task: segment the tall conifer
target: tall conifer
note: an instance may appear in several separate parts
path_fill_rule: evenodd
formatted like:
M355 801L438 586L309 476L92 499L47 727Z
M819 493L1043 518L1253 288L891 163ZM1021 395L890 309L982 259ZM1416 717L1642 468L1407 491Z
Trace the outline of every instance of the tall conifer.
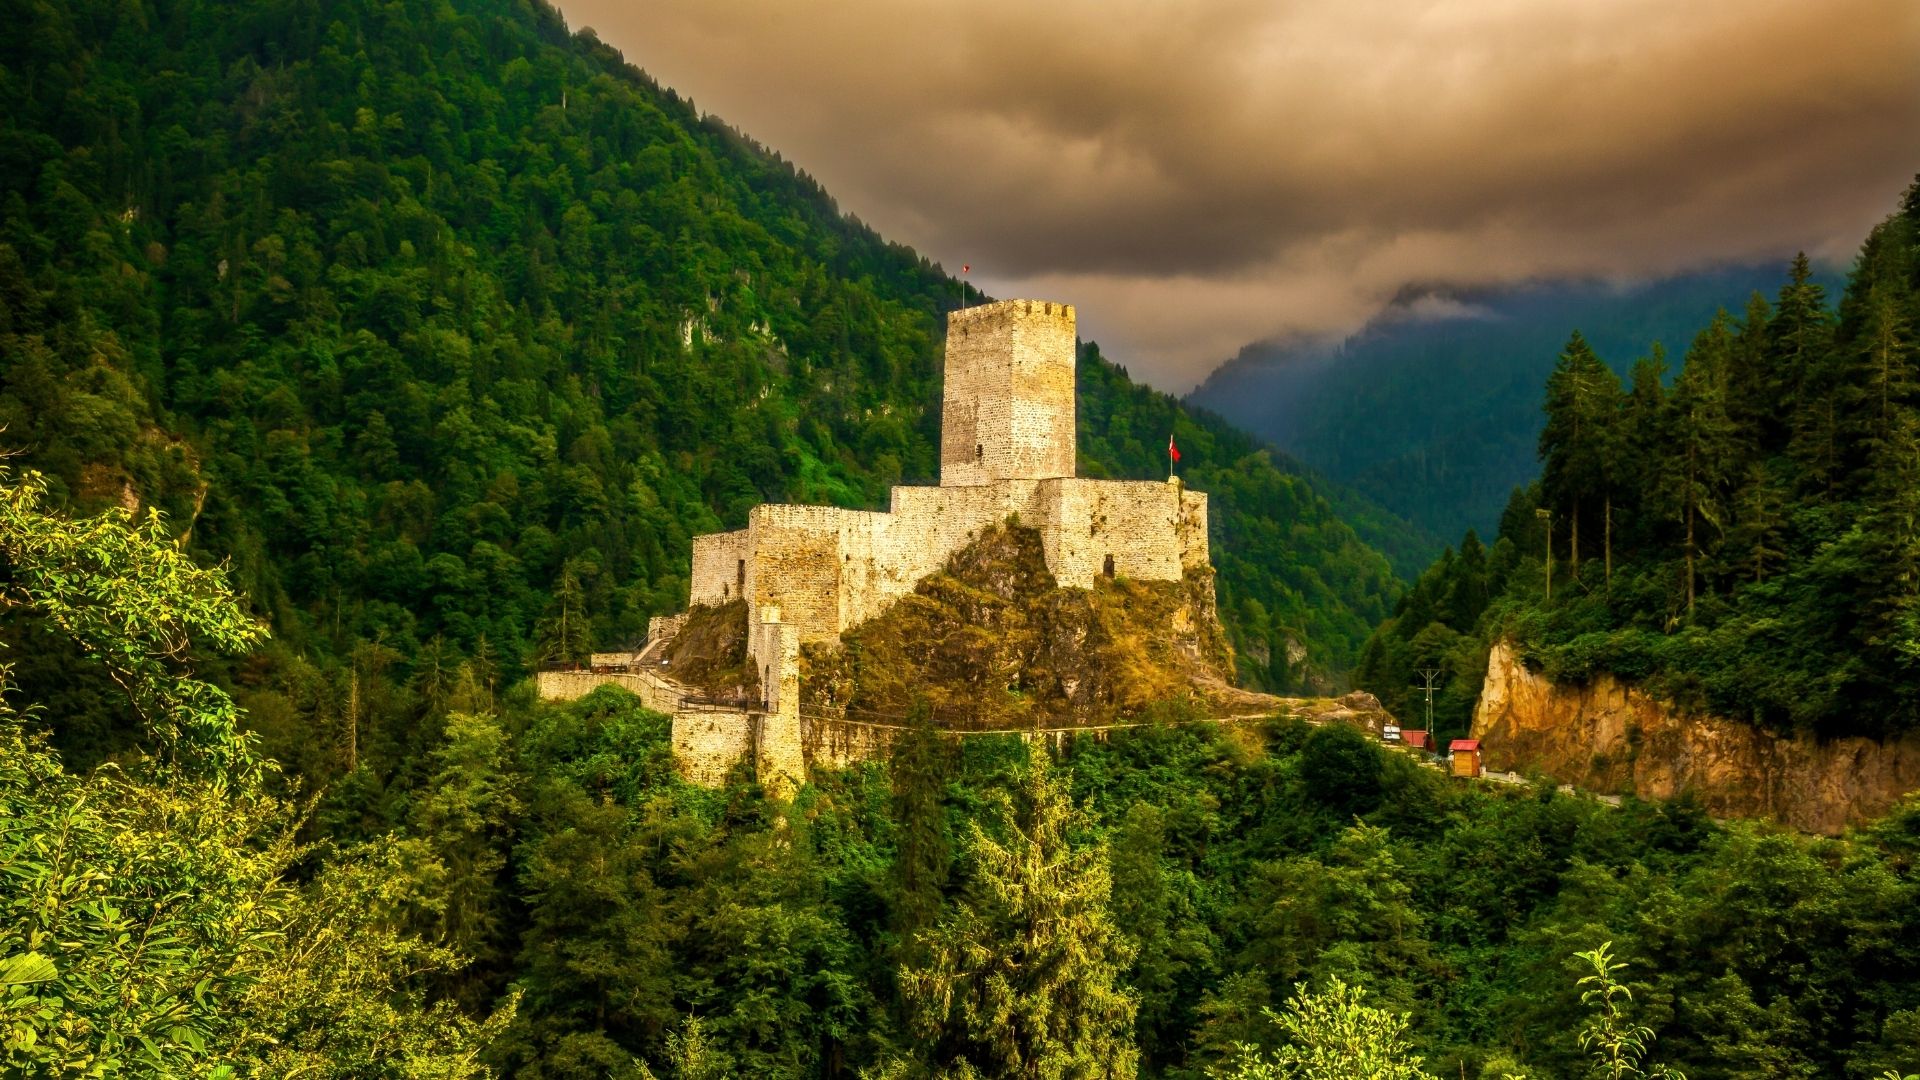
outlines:
M1583 518L1602 513L1613 478L1610 444L1615 435L1621 394L1619 378L1598 358L1579 331L1574 332L1548 380L1545 405L1546 421L1538 444L1544 465L1543 486L1551 507L1569 522L1570 561L1576 580L1579 572L1580 536Z
M927 936L927 962L900 974L926 1074L945 1077L1019 1077L1037 1080L1128 1080L1136 1074L1137 1051L1131 1040L1137 1001L1118 980L1131 957L1108 911L1112 881L1104 844L1074 844L1069 836L1084 824L1064 785L1051 777L1047 751L1037 748L1013 792L1001 794L1002 828L991 832L972 821L970 848L973 877L957 904Z

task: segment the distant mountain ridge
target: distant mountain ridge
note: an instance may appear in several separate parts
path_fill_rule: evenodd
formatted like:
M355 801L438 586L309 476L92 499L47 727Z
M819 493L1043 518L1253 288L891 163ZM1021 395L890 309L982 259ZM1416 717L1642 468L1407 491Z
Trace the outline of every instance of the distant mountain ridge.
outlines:
M1410 288L1370 324L1344 341L1252 344L1209 376L1185 401L1217 413L1408 520L1427 536L1456 537L1469 527L1489 535L1511 490L1536 476L1540 388L1572 330L1579 329L1606 362L1623 374L1658 341L1674 361L1719 306L1738 313L1755 290L1770 295L1787 275L1786 259L1777 263L1729 266L1629 285L1592 281L1547 282L1505 289Z

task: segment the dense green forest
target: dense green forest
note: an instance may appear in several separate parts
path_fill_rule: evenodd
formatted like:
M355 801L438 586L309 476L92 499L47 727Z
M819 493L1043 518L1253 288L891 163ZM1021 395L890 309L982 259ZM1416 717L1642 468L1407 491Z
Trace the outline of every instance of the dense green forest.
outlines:
M847 218L802 173L659 87L533 0L0 0L0 438L11 453L0 503L0 1076L629 1077L1317 1077L1315 1058L1362 1047L1389 1077L1574 1077L1671 1064L1698 1078L1872 1076L1920 1068L1920 804L1839 841L1709 820L1686 804L1610 806L1541 789L1460 785L1347 729L1277 720L1221 730L1166 705L1150 728L1058 746L909 732L889 760L817 775L790 801L769 800L746 776L709 791L676 775L666 720L612 689L564 706L534 701L525 671L584 645L559 617L587 613L596 645L625 642L685 599L688 540L774 498L879 506L890 483L933 479L941 315L959 296L941 270ZM1845 514L1897 512L1888 457L1851 440L1869 409L1846 397L1869 327L1911 356L1913 198L1831 316L1805 281L1727 336L1814 367L1768 365L1754 407L1834 391L1829 443L1776 407L1751 452L1784 523L1747 548L1707 527L1676 557L1671 516L1626 522L1648 487L1592 487L1591 366L1570 346L1544 490L1562 550L1552 605L1530 603L1533 501L1523 495L1484 564L1486 598L1429 573L1379 639L1442 607L1463 640L1501 619L1560 672L1765 616L1755 602L1862 604L1883 630L1910 617L1866 576L1894 564ZM1212 493L1219 601L1247 681L1283 689L1335 680L1399 596L1383 547L1399 525L1213 419L1139 386L1089 344L1081 352L1083 473L1156 477L1172 431L1190 484ZM1592 621L1674 582L1675 558L1689 566L1694 608L1678 630ZM1688 378L1620 398L1678 417ZM1821 493L1799 484L1807 453L1831 466ZM1886 389L1884 417L1905 417L1913 391ZM1804 665L1835 641L1791 641Z
M262 635L217 574L186 560L163 522L53 515L32 476L0 481L0 545L8 607L36 611L94 667L113 673L145 756L77 775L13 709L0 710L0 1066L8 1075L638 1078L894 1077L1570 1078L1674 1067L1701 1078L1881 1077L1920 1061L1920 801L1843 840L1806 838L1754 823L1717 824L1686 803L1607 805L1584 797L1455 781L1351 728L1284 721L1222 729L1166 709L1154 726L1049 747L1002 735L961 740L927 729L907 733L887 761L816 775L791 802L771 802L745 777L720 790L691 787L676 774L667 720L611 686L568 705L536 703L525 685L489 702L467 691L439 727L397 829L311 845L229 696L196 672L205 655L254 647Z
M1685 707L1705 709L1780 732L1887 737L1920 727L1920 260L1920 182L1891 217L1871 231L1835 304L1801 257L1771 303L1757 292L1738 317L1723 311L1695 335L1675 374L1659 349L1637 361L1624 384L1578 331L1568 341L1545 387L1540 481L1514 492L1490 551L1471 532L1421 576L1365 649L1357 679L1407 716L1414 712L1416 670L1445 672L1436 721L1444 732L1461 732L1471 713L1490 640L1508 638L1552 677L1575 682L1602 670L1636 681Z
M1653 341L1684 342L1721 306L1738 307L1754 289L1772 292L1779 278L1774 264L1717 268L1631 284L1596 281L1561 281L1482 289L1411 288L1360 331L1336 343L1255 344L1219 368L1186 397L1187 403L1217 410L1232 422L1416 524L1419 551L1412 566L1384 549L1409 581L1428 566L1448 540L1474 528L1489 536L1511 489L1537 476L1535 449L1541 425L1538 390L1571 326L1582 328L1596 352L1623 376ZM1837 285L1839 272L1821 268L1815 280Z
M610 647L638 639L649 617L685 604L690 536L740 524L751 505L774 499L881 508L891 483L934 480L941 323L960 287L929 263L850 219L793 167L654 84L589 34L570 35L554 10L533 0L322 4L293 0L93 0L0 5L12 28L0 51L0 423L22 463L49 475L54 499L89 509L115 501L161 508L203 563L230 559L240 590L277 631L274 645L230 675L276 755L316 782L371 764L379 784L420 750L420 723L464 664L490 684L561 648L548 626L560 610L585 611L594 644ZM1281 689L1335 686L1398 591L1394 576L1308 477L1219 422L1132 382L1088 345L1083 364L1083 472L1097 476L1161 476L1169 431L1187 447L1190 482L1214 492L1220 599L1246 682ZM75 700L96 690L66 685L62 656L19 656L26 687ZM112 735L67 728L61 745L90 759L113 749ZM1394 536L1391 519L1377 511L1350 514L1375 536Z

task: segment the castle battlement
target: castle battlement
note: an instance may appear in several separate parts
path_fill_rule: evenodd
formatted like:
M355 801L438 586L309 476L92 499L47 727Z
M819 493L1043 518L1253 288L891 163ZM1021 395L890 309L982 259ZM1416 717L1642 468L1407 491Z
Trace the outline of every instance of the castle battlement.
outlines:
M1030 300L1005 300L958 309L948 314L949 333L957 329L966 333L981 325L1002 324L1014 319L1049 318L1062 320L1070 327L1074 324L1075 311L1072 305L1054 302Z
M706 715L675 721L676 746L690 775L707 780L726 774L727 760L751 746L763 781L777 786L804 778L804 741L800 736L798 646L807 643L836 643L844 632L881 614L983 531L1012 517L1039 532L1048 569L1062 588L1091 588L1103 577L1166 581L1209 570L1207 496L1170 481L1113 481L1076 478L1076 324L1073 306L1049 301L1009 300L962 309L949 315L944 370L940 486L895 486L887 513L818 506L764 505L751 510L746 528L694 538L689 603L696 606L748 601L748 653L759 670L769 712L748 737Z

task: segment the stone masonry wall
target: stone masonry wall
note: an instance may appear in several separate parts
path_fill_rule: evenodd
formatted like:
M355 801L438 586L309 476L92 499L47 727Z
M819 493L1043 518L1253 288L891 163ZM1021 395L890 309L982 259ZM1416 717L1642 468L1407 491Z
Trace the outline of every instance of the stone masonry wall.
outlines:
M750 548L747 554L747 594L753 609L749 616L757 624L765 607L778 606L780 619L798 628L803 642L836 638L840 629L840 600L845 533L876 528L882 515L830 507L787 505L761 505L749 513Z
M731 770L743 760L754 758L755 730L759 720L756 716L737 710L703 710L689 709L674 713L672 727L673 749L677 768L689 782L709 787L722 786Z
M806 781L806 760L800 714L799 637L794 626L770 618L750 626L749 654L762 664L762 684L765 709L754 749L757 779L776 797L783 797Z
M802 643L834 641L848 629L880 614L986 527L1014 518L1040 531L1050 570L1064 587L1091 588L1112 558L1114 574L1142 580L1178 580L1184 568L1208 566L1205 496L1168 483L1055 478L957 487L895 487L892 512L884 514L826 507L771 505L754 509L747 531L697 538L693 595L699 599L729 595L739 578L742 559L755 622L770 608L795 629Z
M1182 569L1192 571L1211 570L1208 497L1205 493L1189 491L1182 488L1180 494L1180 520L1177 532Z
M549 700L573 700L586 695L600 686L610 684L620 686L637 695L645 707L661 713L674 714L680 707L681 694L677 687L646 672L623 674L605 674L588 671L542 671L537 674L536 681L539 697Z
M976 485L1006 479L1035 479L1074 476L1076 457L1075 377L1075 316L1071 305L1015 299L963 309L949 315L945 357L941 447L941 482L943 486Z
M657 615L650 617L647 638L648 644L670 639L678 634L689 618L690 612L683 612L672 615L664 616Z
M1113 575L1145 580L1177 580L1181 575L1181 553L1178 535L1181 506L1178 489L1167 483L1065 479L1042 482L1043 519L1038 522L1049 566L1061 586L1089 589L1105 571L1110 557Z
M739 562L749 557L749 529L741 529L730 532L695 536L693 544L690 606L716 606L724 604L739 596Z

